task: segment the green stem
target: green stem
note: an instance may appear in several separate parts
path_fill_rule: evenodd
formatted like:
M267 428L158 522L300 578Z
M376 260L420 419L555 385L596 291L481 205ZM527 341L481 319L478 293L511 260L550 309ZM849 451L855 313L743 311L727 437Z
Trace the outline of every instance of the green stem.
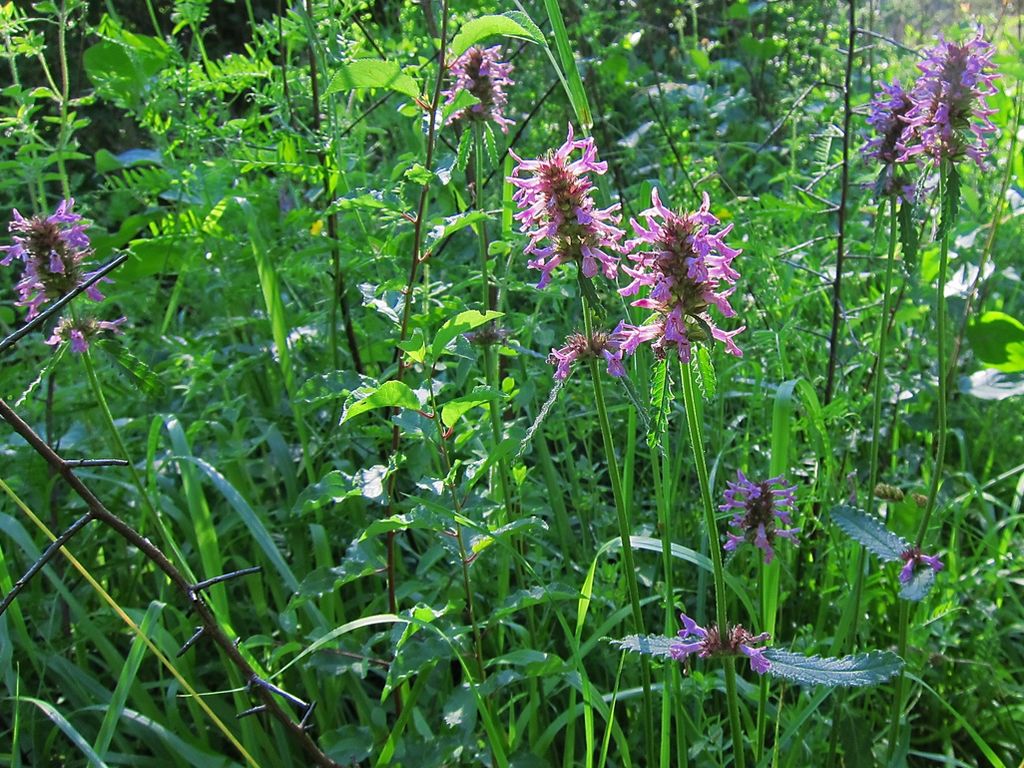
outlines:
M588 360L593 386L595 401L616 511L623 556L623 574L626 581L632 608L634 631L641 636L645 635L634 556L630 538L630 525L628 512L625 507L620 471L616 457L610 423L604 398L597 358L592 357ZM647 754L654 756L653 711L650 665L646 656L641 656L644 711L644 721L647 749ZM592 339L594 332L591 311L584 298L583 312L586 338ZM581 294L585 295L581 288L584 278L580 272Z
M939 197L942 214L939 260L939 270L937 279L936 298L937 371L938 381L938 414L936 458L925 509L915 541L915 546L921 546L936 504L937 495L940 486L946 446L947 428L947 415L946 402L947 398L946 361L946 305L944 291L948 261L948 231L953 223L947 220L948 203L946 196L948 192L947 175L949 171L948 162L943 162L939 176Z
M687 426L700 488L706 528L708 533L708 549L712 562L715 593L715 606L716 624L721 632L728 632L726 616L726 596L723 563L703 444L699 412L690 364L680 363ZM739 716L734 660L726 657L725 674L726 691L734 748L736 768L745 768L745 752Z

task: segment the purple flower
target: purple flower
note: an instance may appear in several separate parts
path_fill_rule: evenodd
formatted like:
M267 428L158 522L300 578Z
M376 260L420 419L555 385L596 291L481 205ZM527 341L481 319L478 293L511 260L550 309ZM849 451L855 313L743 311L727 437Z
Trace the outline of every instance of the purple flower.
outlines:
M908 149L908 142L913 142L914 132L904 118L914 105L897 80L891 85L883 85L870 104L871 112L866 122L875 129L875 136L860 149L865 157L876 160L884 166L876 187L876 194L880 197L899 195L912 204L915 197L915 187L906 174L898 169L899 159Z
M714 655L744 655L748 657L753 671L762 675L770 669L771 663L764 655L765 648L756 648L753 644L767 641L771 636L767 632L755 636L740 625L729 628L724 639L716 625L712 625L707 629L701 627L684 613L679 614L685 628L678 631L679 642L672 645L668 651L674 660L681 661L694 652L700 658L708 658Z
M70 341L72 351L81 354L88 349L90 339L105 331L121 333L119 326L127 321L126 316L113 321L99 321L89 317L85 317L75 320L70 317L63 317L55 328L51 336L45 343L51 345L56 345L64 341Z
M621 324L610 334L597 330L589 340L584 334L574 333L567 337L565 346L559 349L552 349L547 361L557 366L554 376L558 381L564 381L569 375L572 364L576 361L596 357L603 357L607 363L609 374L615 377L622 377L627 375L622 363L623 335L621 331Z
M24 272L16 287L19 298L15 305L28 307L27 320L38 315L41 307L46 301L64 296L88 280L94 274L83 271L82 263L92 253L89 240L85 232L81 216L71 211L74 200L68 199L61 202L54 213L46 217L36 216L25 219L16 208L8 230L20 233L13 236L13 245L0 246L0 252L7 252L0 262L4 266L19 258L24 264ZM94 284L85 292L93 301L101 301L104 297Z
M764 551L764 564L770 563L774 556L773 544L777 536L795 541L800 528L780 528L779 525L792 526L790 514L793 507L795 486L778 488L772 486L785 484L784 476L779 476L757 483L750 481L741 471L737 471L737 483L729 482L724 495L726 503L718 508L723 511L734 510L735 514L729 524L739 532L729 534L724 549L734 551L743 541L748 541Z
M985 98L998 92L992 82L999 76L991 72L993 47L983 40L980 29L975 38L959 46L940 37L937 45L925 51L925 59L918 66L922 73L908 96L914 105L902 118L914 132L915 141L906 147L898 159L902 161L915 155L924 154L939 160L946 159L956 161L966 154L980 166L989 150L986 136L997 130L989 117L996 111L988 106Z
M524 160L510 150L510 154L518 163L508 181L518 188L513 197L520 210L515 216L531 239L524 252L535 256L527 265L542 272L537 288L545 288L554 269L562 263L578 263L585 277L593 277L600 271L609 279L615 279L618 266L618 254L623 250L619 242L625 234L618 226L617 204L605 209L596 209L592 196L593 186L587 175L590 171L601 175L607 171L607 163L596 161L596 148L592 138L576 140L570 124L566 142L558 149L537 160ZM579 159L570 162L569 157L577 149L583 153ZM527 178L521 177L525 172L533 175Z
M447 104L452 104L460 91L466 91L477 98L479 102L452 114L448 120L449 125L458 120L489 120L495 122L505 133L514 122L504 117L503 113L508 98L504 88L515 84L508 76L514 67L509 63L500 61L501 45L488 48L475 46L468 49L451 64L450 70L455 79L453 87L443 92Z
M944 566L939 557L940 556L930 556L923 553L920 547L915 546L903 552L900 556L905 564L901 570L899 576L899 581L903 584L909 583L913 577L915 570L919 565L924 564L932 568L936 573L942 570Z
M634 267L623 266L623 270L634 280L619 292L625 296L635 295L641 287L650 289L646 297L633 302L633 306L654 310L655 317L642 326L624 325L623 329L627 336L625 350L629 355L642 343L651 342L656 355L662 357L674 346L683 362L689 362L693 341L711 343L714 338L724 343L728 352L736 356L743 356L732 338L746 327L727 332L714 325L708 310L713 304L726 318L736 315L728 300L738 275L731 267L731 261L742 252L727 246L723 238L733 229L731 224L715 234L710 230L720 222L709 210L710 201L706 193L700 208L694 213L680 215L664 207L655 188L651 195L652 207L641 214L646 221L646 228L635 220L630 220L637 237L625 244ZM644 244L651 246L651 250L636 250ZM722 284L729 286L725 291L718 291Z

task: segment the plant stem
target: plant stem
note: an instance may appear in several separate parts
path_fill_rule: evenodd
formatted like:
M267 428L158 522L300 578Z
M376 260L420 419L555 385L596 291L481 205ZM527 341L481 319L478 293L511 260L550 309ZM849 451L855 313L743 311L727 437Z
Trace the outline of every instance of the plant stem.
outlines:
M946 359L946 305L944 292L948 262L948 232L952 225L947 219L948 176L950 169L949 161L943 161L939 176L939 192L940 208L942 212L939 260L936 294L936 331L937 343L938 413L936 457L925 510L915 540L915 546L921 546L934 510L941 479L945 455L947 431L947 415L946 402L947 398Z
M688 431L700 488L706 528L708 533L708 548L713 567L716 623L721 633L728 632L726 613L726 596L723 563L702 438L698 407L690 365L680 362L680 366ZM726 692L737 768L745 768L745 752L738 708L734 660L726 657L725 674Z
M595 401L616 511L623 556L623 574L626 581L632 608L634 631L641 636L645 635L634 556L630 539L630 525L628 512L625 507L621 478L601 382L600 372L596 358L591 357L588 361L593 385ZM648 754L654 756L653 709L650 666L646 656L641 656L641 665L643 690L644 724ZM586 338L593 338L593 321L590 308L584 297L583 313ZM581 294L585 296L581 282L585 279L580 272Z

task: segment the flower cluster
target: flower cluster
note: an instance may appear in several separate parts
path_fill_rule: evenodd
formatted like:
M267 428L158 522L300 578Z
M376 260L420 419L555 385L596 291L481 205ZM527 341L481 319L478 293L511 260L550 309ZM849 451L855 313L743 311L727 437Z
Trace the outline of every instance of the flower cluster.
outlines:
M443 92L447 104L454 102L459 92L465 91L478 99L478 103L457 111L448 118L449 124L459 120L473 120L492 121L507 133L508 127L514 123L503 115L508 99L505 88L515 83L508 76L512 70L512 64L501 61L501 45L488 48L473 45L451 64L450 70L455 80L453 87Z
M618 255L622 250L620 242L625 233L618 227L617 204L605 209L597 209L592 197L593 185L587 174L592 172L600 175L607 172L607 164L596 160L596 147L592 138L575 139L571 124L565 143L555 151L537 160L525 160L509 150L518 163L508 181L517 188L513 198L520 210L514 216L530 239L524 253L534 256L527 265L542 272L537 288L545 288L554 269L564 263L578 263L584 277L594 277L600 270L607 279L615 279L618 266ZM570 162L570 156L579 149L581 157Z
M0 246L0 252L7 252L0 262L7 267L15 258L24 262L24 273L16 288L20 297L15 305L28 307L27 320L38 315L41 307L47 300L60 298L86 282L92 275L83 270L82 263L92 252L80 215L72 212L74 200L68 199L61 202L54 213L46 217L36 216L24 218L16 208L8 230L20 233L13 236L14 245ZM105 298L94 284L87 291L87 295L96 302Z
M944 566L939 556L930 556L923 553L920 547L914 546L899 555L905 564L901 570L899 576L899 581L903 584L909 583L913 577L915 571L918 566L923 564L929 566L936 572L941 571Z
M728 482L724 495L726 503L718 507L722 511L734 511L734 516L729 524L739 532L729 534L724 549L732 551L745 541L749 541L763 551L765 564L770 563L774 556L773 543L778 536L795 541L800 528L780 528L779 525L792 526L790 515L793 506L795 486L776 488L772 486L785 485L784 477L779 476L760 482L752 482L741 471L737 471L737 482Z
M634 267L623 266L623 270L634 280L619 292L626 297L636 294L641 287L650 288L647 296L633 302L633 306L652 310L657 314L653 320L642 326L625 325L623 329L627 336L625 351L631 354L641 343L652 342L652 349L661 358L674 346L683 362L690 361L692 342L712 343L713 338L723 342L729 354L743 356L732 337L744 330L745 326L726 332L714 324L708 311L713 304L726 318L736 315L728 300L739 275L730 265L741 251L725 245L724 238L732 229L731 223L715 234L710 230L720 222L710 211L710 201L706 193L697 212L680 215L664 207L655 188L651 197L652 207L642 212L646 227L631 219L637 237L625 244ZM652 246L650 250L634 250L644 245ZM720 291L722 284L730 287Z
M866 157L874 159L883 165L883 169L876 186L876 194L880 197L900 196L912 203L915 197L915 187L906 174L898 169L900 159L908 150L908 141L912 140L913 131L904 119L914 104L897 80L891 85L882 85L882 90L876 93L870 105L871 111L867 121L875 130L876 135L865 144L861 150Z
M16 305L28 308L27 320L35 318L47 301L63 297L91 280L96 273L85 271L84 262L93 253L81 216L73 211L74 199L67 199L60 203L53 214L24 218L16 208L8 228L14 235L12 245L0 246L0 265L8 266L16 259L24 263L24 271L16 287L18 294ZM66 317L60 321L46 343L53 344L70 340L73 351L81 353L88 349L88 340L102 331L117 331L126 318L110 321L100 321L85 317L76 321ZM96 303L105 299L94 282L84 292Z
M600 356L606 360L609 374L615 377L624 377L626 372L622 362L624 336L621 330L622 323L611 334L597 331L589 338L583 334L575 333L567 337L565 346L559 349L552 349L547 361L556 366L555 378L563 382L568 376L574 361Z
M922 73L909 95L912 106L902 118L913 131L915 141L909 142L899 157L900 162L920 153L936 159L957 160L966 155L980 165L988 151L986 135L996 131L990 117L995 111L986 103L986 97L997 93L993 82L998 76L991 72L994 47L982 39L980 29L975 38L961 45L947 41L940 36L938 44L926 51L924 61L918 65Z
M706 629L702 627L682 612L680 616L684 628L678 631L679 642L672 645L669 650L673 659L682 660L694 652L700 658L708 658L714 655L746 655L749 659L752 670L760 675L765 673L771 668L771 663L764 655L765 648L754 647L755 643L766 642L770 637L769 632L754 635L740 625L729 628L723 634L715 624Z

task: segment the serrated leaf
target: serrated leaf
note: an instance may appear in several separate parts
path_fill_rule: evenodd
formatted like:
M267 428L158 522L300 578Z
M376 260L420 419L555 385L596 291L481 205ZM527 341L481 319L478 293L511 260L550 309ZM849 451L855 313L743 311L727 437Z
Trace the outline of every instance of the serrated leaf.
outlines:
M883 683L899 672L905 663L897 654L886 651L878 651L841 657L830 657L808 656L776 648L769 648L764 651L764 655L771 663L768 674L805 685L822 685L830 687L858 687Z
M661 444L661 439L667 428L671 384L668 372L668 362L666 358L655 364L651 385L650 400L650 420L651 428L647 436L647 446L652 449Z
M401 408L418 410L421 404L414 392L404 382L394 381L388 381L378 387L361 387L353 392L344 409L340 424L344 423L361 414L378 408Z
M338 71L334 73L323 95L329 95L337 92L365 88L387 88L415 99L419 97L419 88L413 78L403 73L398 62L376 59L363 59L339 65Z
M507 14L482 16L472 20L463 25L460 31L453 39L451 45L451 55L455 57L460 56L472 46L491 36L499 35L524 39L539 43L543 38L531 20L528 25L524 21L524 14L512 12Z
M469 310L460 313L455 317L447 321L437 333L431 345L431 356L435 361L444 353L447 346L458 336L488 322L503 316L503 313L490 310L482 313L476 310Z
M464 130L460 138L457 156L456 167L460 172L465 170L473 145L473 132L468 130Z
M703 346L697 346L696 365L698 374L697 381L698 385L705 400L712 400L717 392L717 379L711 356L707 348Z
M913 270L916 261L916 257L919 244L918 230L913 218L914 205L903 200L900 205L898 215L900 240L903 260L909 270Z
M914 572L911 580L902 587L899 596L903 599L915 602L922 600L929 594L935 581L935 571L930 567L919 567Z
M653 635L644 636L636 635L630 635L618 640L611 640L612 644L623 650L653 656L657 658L671 658L670 648L678 642L678 638L674 637Z
M484 126L482 131L484 147L489 160L493 164L497 164L498 160L498 156L495 136L491 125L488 121Z
M1024 371L1024 324L1009 314L997 311L987 311L968 325L967 334L973 353L985 367L994 369L1007 373L1016 373Z
M903 538L886 528L882 521L858 509L848 505L840 505L832 510L831 516L836 525L850 537L864 546L871 552L885 562L901 560L901 554L910 548L909 543Z
M140 392L149 397L158 397L164 390L164 385L161 379L148 365L133 354L121 343L113 339L103 339L95 344L113 359L122 371L126 373L128 379Z

